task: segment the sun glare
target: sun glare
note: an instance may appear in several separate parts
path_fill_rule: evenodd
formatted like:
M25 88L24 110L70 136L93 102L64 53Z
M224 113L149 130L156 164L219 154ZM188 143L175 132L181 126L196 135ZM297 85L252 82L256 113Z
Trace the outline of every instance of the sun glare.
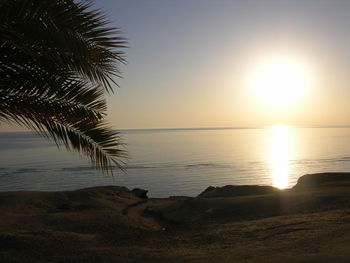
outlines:
M311 84L311 75L305 65L301 62L291 58L280 58L267 60L260 63L253 74L252 81L254 92L260 101L266 106L279 109L295 106L305 94Z
M289 167L289 162L292 158L293 153L292 148L292 138L290 134L289 126L279 125L274 126L270 127L270 140L269 155L268 153L270 166L272 173L272 186L282 189L288 187Z

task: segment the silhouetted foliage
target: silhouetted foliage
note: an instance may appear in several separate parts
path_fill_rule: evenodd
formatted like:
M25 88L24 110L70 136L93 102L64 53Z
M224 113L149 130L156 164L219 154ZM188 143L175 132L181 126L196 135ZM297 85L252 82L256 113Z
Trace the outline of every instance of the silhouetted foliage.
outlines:
M76 151L90 158L94 165L108 172L112 171L111 167L116 164L121 170L126 153L123 149L118 132L113 131L104 120L107 108L104 94L113 92L114 78L121 76L117 65L125 62L121 49L126 47L126 40L121 37L118 29L108 27L109 22L104 14L99 10L93 10L91 1L75 2L71 0L0 0L0 122L14 122L27 127L46 137L54 140L57 145L64 144L67 149Z

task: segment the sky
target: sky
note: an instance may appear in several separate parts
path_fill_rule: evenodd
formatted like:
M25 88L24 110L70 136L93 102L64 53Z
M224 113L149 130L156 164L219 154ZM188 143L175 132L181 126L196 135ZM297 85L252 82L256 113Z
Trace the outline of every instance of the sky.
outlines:
M128 63L122 67L123 79L116 80L120 85L113 96L108 96L108 119L115 129L205 127L256 127L280 124L306 126L350 125L350 15L350 0L175 0L95 0L95 6L104 10L109 16L113 26L119 27L129 42L129 48L125 50ZM262 102L260 96L252 87L252 80L262 61L282 60L286 58L299 64L310 81L304 87L301 95L288 107L272 104L271 91L263 88L263 94L271 100L269 106ZM285 76L277 70L276 75ZM288 98L289 93L282 90Z

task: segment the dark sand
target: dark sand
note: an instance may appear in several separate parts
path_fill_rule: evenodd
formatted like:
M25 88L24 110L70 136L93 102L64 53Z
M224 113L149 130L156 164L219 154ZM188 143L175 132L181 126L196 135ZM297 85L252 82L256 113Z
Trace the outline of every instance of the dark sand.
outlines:
M218 188L210 187L197 197L193 198L182 197L161 199L142 199L137 197L126 188L113 186L97 187L73 191L59 192L16 192L0 193L0 262L147 262L330 262L350 262L350 174L319 174L303 176L294 188L286 190L279 190L272 187L250 186L229 186Z

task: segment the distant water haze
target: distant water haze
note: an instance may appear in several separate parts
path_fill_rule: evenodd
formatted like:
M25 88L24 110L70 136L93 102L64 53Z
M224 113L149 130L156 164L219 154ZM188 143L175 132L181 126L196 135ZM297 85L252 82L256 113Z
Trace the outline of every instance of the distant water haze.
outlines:
M66 190L103 185L122 185L132 188L139 187L149 190L149 195L153 197L165 197L173 195L183 195L194 196L198 194L210 185L214 186L254 184L263 185L271 185L281 188L293 187L299 177L307 173L334 171L350 171L350 128L296 128L285 126L274 126L269 128L259 129L203 129L163 130L129 130L123 132L123 137L129 151L130 157L126 175L117 171L114 177L107 176L90 166L87 160L81 159L77 154L69 153L64 149L58 150L55 144L49 142L32 133L0 133L0 191L33 190L53 191Z

